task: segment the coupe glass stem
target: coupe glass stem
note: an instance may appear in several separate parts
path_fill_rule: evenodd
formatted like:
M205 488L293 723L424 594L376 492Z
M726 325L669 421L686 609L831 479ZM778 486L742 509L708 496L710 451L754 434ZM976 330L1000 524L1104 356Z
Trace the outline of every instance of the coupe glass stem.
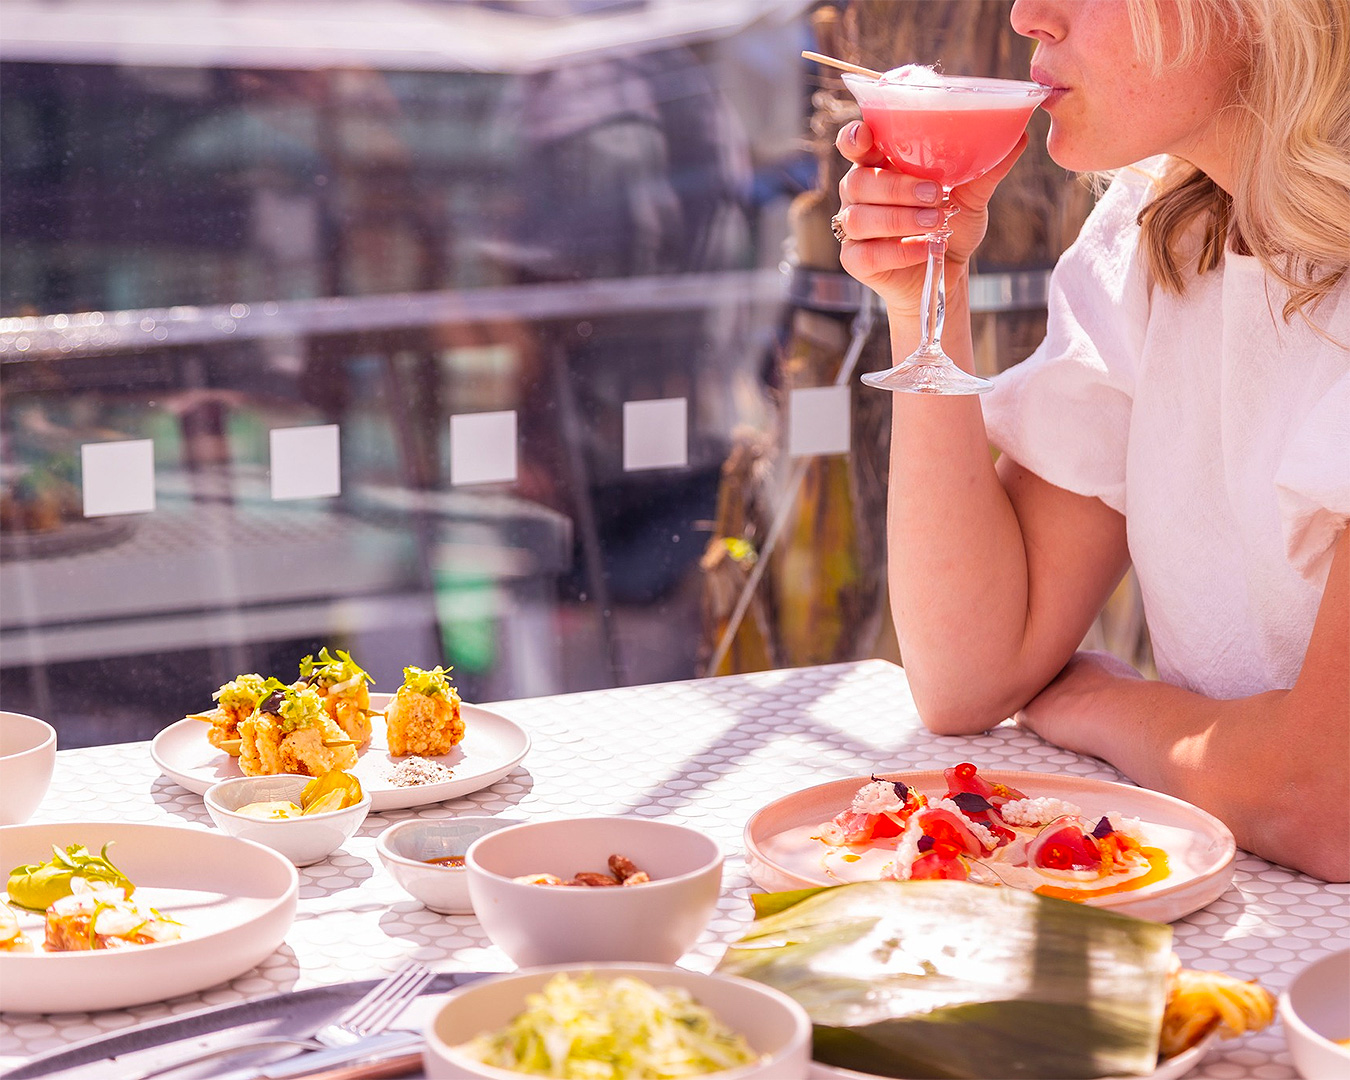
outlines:
M917 349L896 366L885 371L864 373L861 380L867 385L895 392L954 395L979 394L993 388L993 383L965 372L943 350L941 340L945 316L945 254L952 231L949 220L960 210L949 203L949 192L944 191L940 224L925 236L927 251L924 285L920 303L920 341Z
M945 314L945 254L948 240L952 231L949 224L950 217L959 210L949 205L944 197L942 224L927 236L927 265L921 305L921 341L914 357L931 356L935 362L945 358L941 346L941 337Z

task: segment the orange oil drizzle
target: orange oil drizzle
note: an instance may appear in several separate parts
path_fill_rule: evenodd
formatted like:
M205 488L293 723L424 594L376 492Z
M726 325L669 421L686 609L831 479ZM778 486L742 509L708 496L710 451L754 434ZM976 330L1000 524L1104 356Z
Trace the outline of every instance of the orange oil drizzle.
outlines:
M1151 869L1143 875L1115 885L1095 890L1087 890L1047 885L1038 887L1033 891L1038 894L1054 898L1077 901L1083 901L1094 897L1135 890L1165 878L1170 872L1166 853L1161 849L1150 847L1142 847L1141 852L1148 860Z

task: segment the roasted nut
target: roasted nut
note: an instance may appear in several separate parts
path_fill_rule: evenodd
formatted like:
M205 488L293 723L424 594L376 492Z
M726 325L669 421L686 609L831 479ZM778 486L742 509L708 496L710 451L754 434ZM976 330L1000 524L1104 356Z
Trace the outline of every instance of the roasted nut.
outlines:
M606 874L591 872L582 872L574 875L573 882L582 885L600 887L621 885L617 879Z
M635 885L648 882L652 879L646 872L641 870L628 858L619 854L612 854L607 861L613 875L596 872L579 872L573 878L565 881L551 874L543 873L521 876L513 880L524 883L564 886L609 887L623 885Z

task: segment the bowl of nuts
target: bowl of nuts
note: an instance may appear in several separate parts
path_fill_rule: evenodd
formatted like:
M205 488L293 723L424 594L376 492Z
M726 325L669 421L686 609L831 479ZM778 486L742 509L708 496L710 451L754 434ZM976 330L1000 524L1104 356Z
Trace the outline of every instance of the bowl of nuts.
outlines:
M723 853L715 840L696 829L666 821L621 817L589 817L525 823L496 831L477 839L466 851L466 874L473 910L489 939L520 967L590 961L623 961L672 964L697 941L715 910L720 893Z

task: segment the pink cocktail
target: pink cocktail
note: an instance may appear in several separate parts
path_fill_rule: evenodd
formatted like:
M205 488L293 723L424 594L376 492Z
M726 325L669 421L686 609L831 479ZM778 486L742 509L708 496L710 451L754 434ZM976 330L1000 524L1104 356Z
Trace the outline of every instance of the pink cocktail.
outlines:
M1013 148L1036 105L1032 103L1022 108L927 110L880 108L863 112L878 145L893 163L911 174L936 181L946 188L952 188L978 178L1004 158Z
M1049 88L1035 83L1007 80L943 76L927 68L907 67L886 73L880 80L846 73L842 78L857 100L877 145L896 168L911 175L935 181L942 187L942 224L928 235L928 262L922 321L923 339L916 352L891 370L863 375L863 382L886 389L925 393L956 394L980 393L992 388L992 383L964 372L942 351L940 339L944 304L942 273L947 239L952 234L947 220L955 211L948 200L951 189L975 179L992 169L1012 151L1034 110L1049 93Z

